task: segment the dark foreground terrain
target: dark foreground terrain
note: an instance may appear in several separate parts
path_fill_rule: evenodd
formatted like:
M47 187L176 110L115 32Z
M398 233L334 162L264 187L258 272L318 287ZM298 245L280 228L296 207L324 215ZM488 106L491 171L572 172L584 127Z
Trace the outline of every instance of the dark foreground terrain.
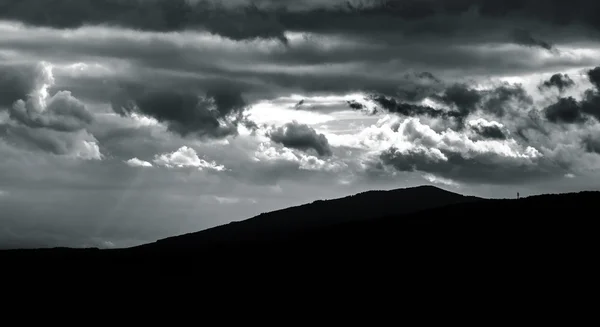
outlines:
M203 231L166 239L134 248L112 250L78 249L17 250L0 252L0 259L9 272L40 272L76 278L83 276L154 278L153 280L175 282L185 276L212 285L208 281L244 284L266 289L278 288L303 290L336 286L351 293L366 288L390 297L413 294L412 305L424 299L454 302L469 296L470 302L485 307L498 310L502 304L511 312L541 310L555 311L578 302L577 309L584 309L587 296L595 296L594 286L600 277L597 267L600 245L600 218L598 214L600 191L536 196L518 199L483 199L455 194L430 186L384 192L368 192L340 199L323 201L278 211Z

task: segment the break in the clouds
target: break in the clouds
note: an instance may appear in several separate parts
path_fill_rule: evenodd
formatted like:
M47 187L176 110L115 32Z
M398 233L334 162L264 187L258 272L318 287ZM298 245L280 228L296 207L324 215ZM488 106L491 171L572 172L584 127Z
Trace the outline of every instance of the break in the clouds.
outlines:
M209 227L274 209L370 189L393 188L432 182L461 192L493 197L512 196L517 188L522 194L584 189L597 186L600 151L600 25L594 14L600 9L597 1L496 1L470 0L324 1L97 0L80 1L0 0L0 205L2 209L0 246L124 246Z

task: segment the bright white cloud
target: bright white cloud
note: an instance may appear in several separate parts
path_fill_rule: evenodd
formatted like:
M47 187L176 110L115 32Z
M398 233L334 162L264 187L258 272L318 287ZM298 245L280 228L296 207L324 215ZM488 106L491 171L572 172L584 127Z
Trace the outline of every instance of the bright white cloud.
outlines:
M130 115L131 119L133 119L136 123L136 125L141 126L156 126L160 124L155 118L132 112Z
M408 150L419 147L440 157L439 149L462 153L467 156L471 153L492 153L507 157L535 158L542 155L538 150L530 146L523 147L515 139L499 140L472 140L467 134L449 129L438 133L428 125L423 124L419 118L400 118L386 115L375 124L370 126L355 134L340 135L329 140L332 145L344 146L378 153L389 148L394 147L401 151ZM475 121L476 124L483 121Z
M153 167L151 163L146 161L141 160L137 158L133 158L126 161L124 162L128 165L132 167Z
M450 186L458 187L461 185L456 182L450 179L443 178L429 173L424 173L423 178L432 183L445 185Z
M86 160L102 160L103 156L100 151L98 144L96 142L86 141L85 140L80 143L79 142L74 150L74 155L79 158Z
M155 164L169 168L185 168L194 167L200 170L206 169L220 171L224 171L225 167L213 161L210 162L200 158L194 149L186 146L184 146L173 152L164 154L157 155L153 161Z
M288 148L275 146L269 142L262 142L254 154L254 160L260 162L268 163L285 162L297 164L300 169L305 170L320 171L339 172L349 167L348 165L340 161L331 158L325 159L321 159L315 156L307 154L303 152Z

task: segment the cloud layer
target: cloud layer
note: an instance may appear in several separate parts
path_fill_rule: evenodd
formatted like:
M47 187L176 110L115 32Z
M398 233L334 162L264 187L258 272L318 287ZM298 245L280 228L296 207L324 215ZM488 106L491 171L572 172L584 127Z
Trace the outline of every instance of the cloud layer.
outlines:
M2 245L124 246L213 226L269 210L375 188L394 188L433 182L466 193L497 197L512 196L517 187L521 194L584 189L597 186L600 151L600 27L594 14L600 8L597 1L492 1L474 0L324 1L95 0L82 1L0 0L0 204L9 214L0 219Z

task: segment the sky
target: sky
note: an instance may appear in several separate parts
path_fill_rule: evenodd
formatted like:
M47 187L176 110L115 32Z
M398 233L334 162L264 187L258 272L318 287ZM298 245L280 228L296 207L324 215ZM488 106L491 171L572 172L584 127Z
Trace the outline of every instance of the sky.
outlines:
M0 248L52 247L56 246L109 248L133 246L170 236L196 231L281 208L377 189L393 189L428 184L463 194L499 198L600 189L600 21L595 18L600 6L597 0L520 0L500 1L470 0L349 0L79 0L0 0Z

